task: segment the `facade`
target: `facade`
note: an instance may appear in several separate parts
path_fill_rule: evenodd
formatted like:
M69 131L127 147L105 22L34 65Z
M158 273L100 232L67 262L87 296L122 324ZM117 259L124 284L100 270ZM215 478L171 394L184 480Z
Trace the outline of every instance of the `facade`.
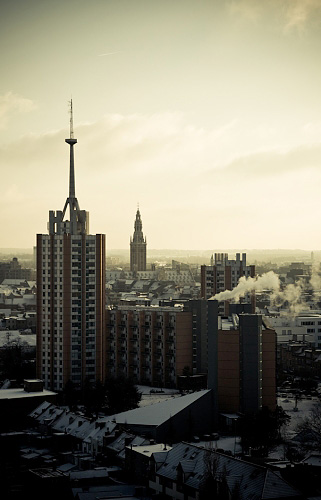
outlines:
M201 298L208 299L225 290L232 290L237 286L239 279L244 275L246 278L255 276L255 265L247 265L246 260L246 254L242 253L242 259L239 253L236 254L236 260L228 260L228 253L215 253L212 258L210 267L206 265L201 266ZM218 311L220 315L228 315L229 307L228 301L219 302L219 309ZM244 302L250 302L252 305L252 312L255 313L255 297L249 295L244 298Z
M276 406L276 334L274 330L267 328L262 320L262 316L255 314L235 314L230 318L218 318L217 311L217 301L208 301L209 305L208 336L208 387L213 389L216 396L217 413L254 413L265 407L274 410Z
M130 238L130 271L134 272L141 271L146 271L146 248L147 246L146 237L144 238L142 227L142 222L140 212L138 207L136 214L136 217L134 227L134 232L133 237Z
M107 375L112 376L123 375L127 377L131 377L138 383L167 387L176 387L177 381L177 376L182 375L183 369L187 366L191 369L193 361L192 311L187 311L182 307L158 307L130 306L119 306L106 310L107 332L106 348L107 352Z
M66 201L63 211L49 212L49 234L37 234L37 376L43 380L45 387L57 391L62 390L68 381L72 382L80 388L86 379L90 382L104 380L105 374L104 344L105 340L105 234L89 235L89 213L80 209L75 193L74 160L73 148L77 141L73 136L71 108L71 117L70 138L65 140L70 147L70 173L69 196ZM69 220L64 220L68 205L70 210Z
M294 316L284 311L278 313L265 316L265 321L276 331L278 342L282 343L301 338L307 341L316 348L321 349L321 314L315 313L302 313Z
M34 270L29 269L25 268L22 268L18 260L15 256L10 262L0 262L0 284L6 279L34 280Z

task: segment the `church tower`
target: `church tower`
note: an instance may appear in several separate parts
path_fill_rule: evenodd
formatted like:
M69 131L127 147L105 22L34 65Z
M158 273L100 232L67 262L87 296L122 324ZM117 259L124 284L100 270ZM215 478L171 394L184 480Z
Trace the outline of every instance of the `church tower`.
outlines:
M146 245L147 247L146 237L144 238L142 227L142 223L141 216L139 208L138 208L136 213L136 217L134 225L134 232L133 237L130 238L130 269L132 272L141 271L146 271Z

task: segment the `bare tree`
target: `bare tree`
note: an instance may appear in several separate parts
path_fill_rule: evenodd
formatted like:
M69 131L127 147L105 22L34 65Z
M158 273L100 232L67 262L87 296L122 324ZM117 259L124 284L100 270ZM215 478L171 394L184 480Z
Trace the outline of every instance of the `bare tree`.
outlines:
M313 434L313 449L321 450L321 403L319 402L313 406L308 416L306 417L298 424L297 429L298 432L304 432ZM309 441L306 439L302 446L305 447L310 448Z
M220 464L220 456L212 449L208 448L204 450L204 478L202 486L200 489L200 498L203 500L211 499L215 498L223 500L229 498L228 489L226 479L228 473L225 466Z

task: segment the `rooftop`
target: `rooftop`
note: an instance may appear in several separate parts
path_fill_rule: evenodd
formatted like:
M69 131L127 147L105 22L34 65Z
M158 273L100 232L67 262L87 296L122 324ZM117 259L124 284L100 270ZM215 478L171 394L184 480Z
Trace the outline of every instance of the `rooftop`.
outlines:
M24 388L18 388L14 389L10 388L8 389L1 389L0 392L0 400L10 399L27 398L31 398L48 396L52 396L56 395L56 393L46 390L30 392L25 391Z
M118 423L137 425L146 425L154 427L160 425L169 419L170 416L173 416L181 411L191 404L201 398L211 390L202 390L190 394L160 402L154 404L131 410L110 416L109 419Z

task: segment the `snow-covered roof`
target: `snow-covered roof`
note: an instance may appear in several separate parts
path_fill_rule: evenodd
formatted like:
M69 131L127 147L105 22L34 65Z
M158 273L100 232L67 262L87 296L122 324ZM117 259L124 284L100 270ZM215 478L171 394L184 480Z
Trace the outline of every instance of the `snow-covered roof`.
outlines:
M25 335L21 334L19 330L3 330L5 331L0 331L0 347L2 347L9 342L13 341L17 341L19 340L22 342L26 342L29 346L34 347L36 346L36 334L29 334Z
M176 445L167 452L165 460L158 469L157 474L165 477L176 482L178 467L184 472L184 483L191 488L198 489L204 483L208 469L208 463L212 464L211 468L218 477L224 477L231 493L237 485L239 486L238 497L241 500L250 499L290 497L296 497L299 493L278 475L279 474L259 465L254 464L232 457L228 456L183 442Z
M173 416L175 415L211 391L209 390L202 390L181 397L173 398L160 402L131 410L110 416L109 418L117 423L120 423L132 425L139 425L158 426L167 421L170 415Z
M54 396L56 393L46 390L45 389L41 391L29 392L25 391L24 388L10 388L6 389L1 389L0 392L0 399L8 399L27 398L31 398L49 396Z
M171 446L163 444L164 443L158 443L156 444L148 444L140 446L136 445L133 449L133 451L137 452L137 453L145 455L150 457L150 456L155 454L155 453L159 454L164 453L173 448Z

